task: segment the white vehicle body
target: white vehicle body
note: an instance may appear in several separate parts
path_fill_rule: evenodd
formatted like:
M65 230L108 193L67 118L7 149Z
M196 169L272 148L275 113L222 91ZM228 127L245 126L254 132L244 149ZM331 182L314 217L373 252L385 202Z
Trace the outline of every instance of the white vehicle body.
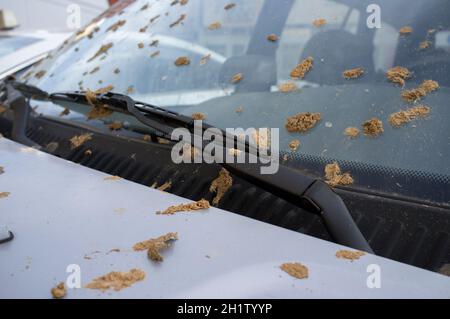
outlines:
M0 177L0 192L10 192L10 196L0 199L0 223L14 233L15 239L0 245L0 298L51 298L50 289L73 274L74 269L80 269L81 289L68 289L67 298L450 298L450 278L383 258L368 254L353 262L336 258L336 251L348 248L241 216L216 208L167 216L154 214L172 205L186 203L186 199L124 180L104 180L109 176L2 138L0 142L0 162L5 172ZM120 291L103 292L82 288L93 279L113 271L127 271L137 267L147 273L144 280ZM146 252L135 252L132 248L135 243L160 236L169 232L178 232L179 240L163 253L163 263L154 263L148 259ZM298 262L308 267L310 276L306 279L296 279L281 270L280 265L287 262ZM118 248L121 252L110 252Z

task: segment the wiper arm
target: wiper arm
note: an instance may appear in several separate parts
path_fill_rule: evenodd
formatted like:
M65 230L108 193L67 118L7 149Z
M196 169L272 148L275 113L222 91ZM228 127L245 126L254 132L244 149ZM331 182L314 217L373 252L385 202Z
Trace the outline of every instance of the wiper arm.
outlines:
M29 99L34 98L40 100L44 100L48 99L48 94L45 92L34 86L15 81L14 78L9 77L0 84L0 101L4 101L14 112L13 125L12 124L11 138L20 143L31 147L40 148L40 146L33 142L26 136L26 132L30 110Z
M157 131L161 137L170 139L174 127L189 127L194 125L194 121L192 118L175 113L156 106L134 101L132 98L126 95L125 95L110 92L102 94L98 94L96 98L96 103L103 105L112 111L122 113L133 116L140 121L146 121L146 125ZM54 93L49 96L49 99L53 102L67 102L87 104L88 103L85 92L76 91L72 92L66 92Z
M46 100L49 98L49 94L46 92L35 86L31 85L21 82L13 80L8 80L7 79L6 84L8 87L8 84L14 89L20 92L24 97L29 99L31 98L37 100Z
M307 176L294 169L281 165L278 172L273 175L260 175L261 164L246 164L218 163L223 167L235 175L287 201L296 206L321 217L328 231L333 239L340 244L367 252L374 253L352 218L345 204L338 194L322 180ZM96 101L113 111L132 115L145 125L157 131L161 136L170 140L173 131L181 127L185 128L191 133L191 137L195 136L195 124L192 118L148 104L134 101L131 97L110 92L97 95ZM88 103L84 92L55 93L48 96L48 100L55 102L70 101L76 103ZM231 137L223 131L223 141L232 138L235 143L240 143L235 135ZM250 146L245 141L245 151L249 152ZM203 125L202 133L211 126ZM222 145L224 152L227 148ZM191 143L193 144L194 138L191 138Z

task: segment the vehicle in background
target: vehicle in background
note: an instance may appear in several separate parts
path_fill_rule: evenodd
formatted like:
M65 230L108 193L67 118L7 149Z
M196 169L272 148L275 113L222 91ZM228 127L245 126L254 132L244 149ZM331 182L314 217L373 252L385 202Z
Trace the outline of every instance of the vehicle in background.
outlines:
M51 33L43 30L33 31L16 31L14 30L19 24L13 13L7 10L0 10L0 79L4 78L35 63L45 57L48 52L58 47L65 40L70 36L70 33Z

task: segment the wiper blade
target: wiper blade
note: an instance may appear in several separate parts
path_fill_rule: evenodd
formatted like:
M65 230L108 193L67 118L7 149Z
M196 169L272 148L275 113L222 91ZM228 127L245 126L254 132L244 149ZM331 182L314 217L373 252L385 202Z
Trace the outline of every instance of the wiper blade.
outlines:
M170 139L172 131L172 127L184 127L193 125L193 119L189 117L181 115L177 113L169 111L159 107L135 101L130 96L109 92L108 93L98 94L96 97L96 103L103 105L112 111L134 116L140 121L145 118L144 113L150 116L146 119L152 125L147 125L159 132L161 136ZM75 91L71 92L52 93L48 98L53 102L68 102L89 104L88 103L85 92L79 91Z
M286 166L280 165L278 173L271 175L264 175L260 174L261 163L251 164L218 163L223 167L235 175L287 201L296 206L321 217L328 231L333 239L340 244L367 252L374 253L352 218L345 204L338 194L322 180L310 177ZM195 136L195 124L192 118L149 104L134 101L130 96L110 92L97 95L96 101L114 111L132 115L145 125L157 131L164 137L170 139L174 130L183 127L191 133L191 137ZM88 104L85 92L74 91L50 94L47 99L56 103L64 101ZM235 143L240 143L236 136L230 136L222 130L224 142L231 137ZM248 143L244 141L246 153L250 150ZM211 126L203 124L202 133ZM194 138L191 138L191 143L193 144ZM221 147L226 150L225 144Z

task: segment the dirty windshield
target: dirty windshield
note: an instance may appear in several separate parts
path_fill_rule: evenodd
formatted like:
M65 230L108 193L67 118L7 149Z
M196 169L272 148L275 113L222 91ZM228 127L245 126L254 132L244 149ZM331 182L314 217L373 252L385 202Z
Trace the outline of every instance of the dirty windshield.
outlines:
M279 128L279 143L284 161L295 160L297 155L311 156L443 176L450 176L450 125L450 2L441 0L383 0L376 3L363 0L270 0L234 1L166 0L162 1L123 1L80 30L68 41L40 64L23 74L21 78L50 92L105 89L133 96L135 100L150 103L188 115L199 114L210 124L222 128L236 127Z

